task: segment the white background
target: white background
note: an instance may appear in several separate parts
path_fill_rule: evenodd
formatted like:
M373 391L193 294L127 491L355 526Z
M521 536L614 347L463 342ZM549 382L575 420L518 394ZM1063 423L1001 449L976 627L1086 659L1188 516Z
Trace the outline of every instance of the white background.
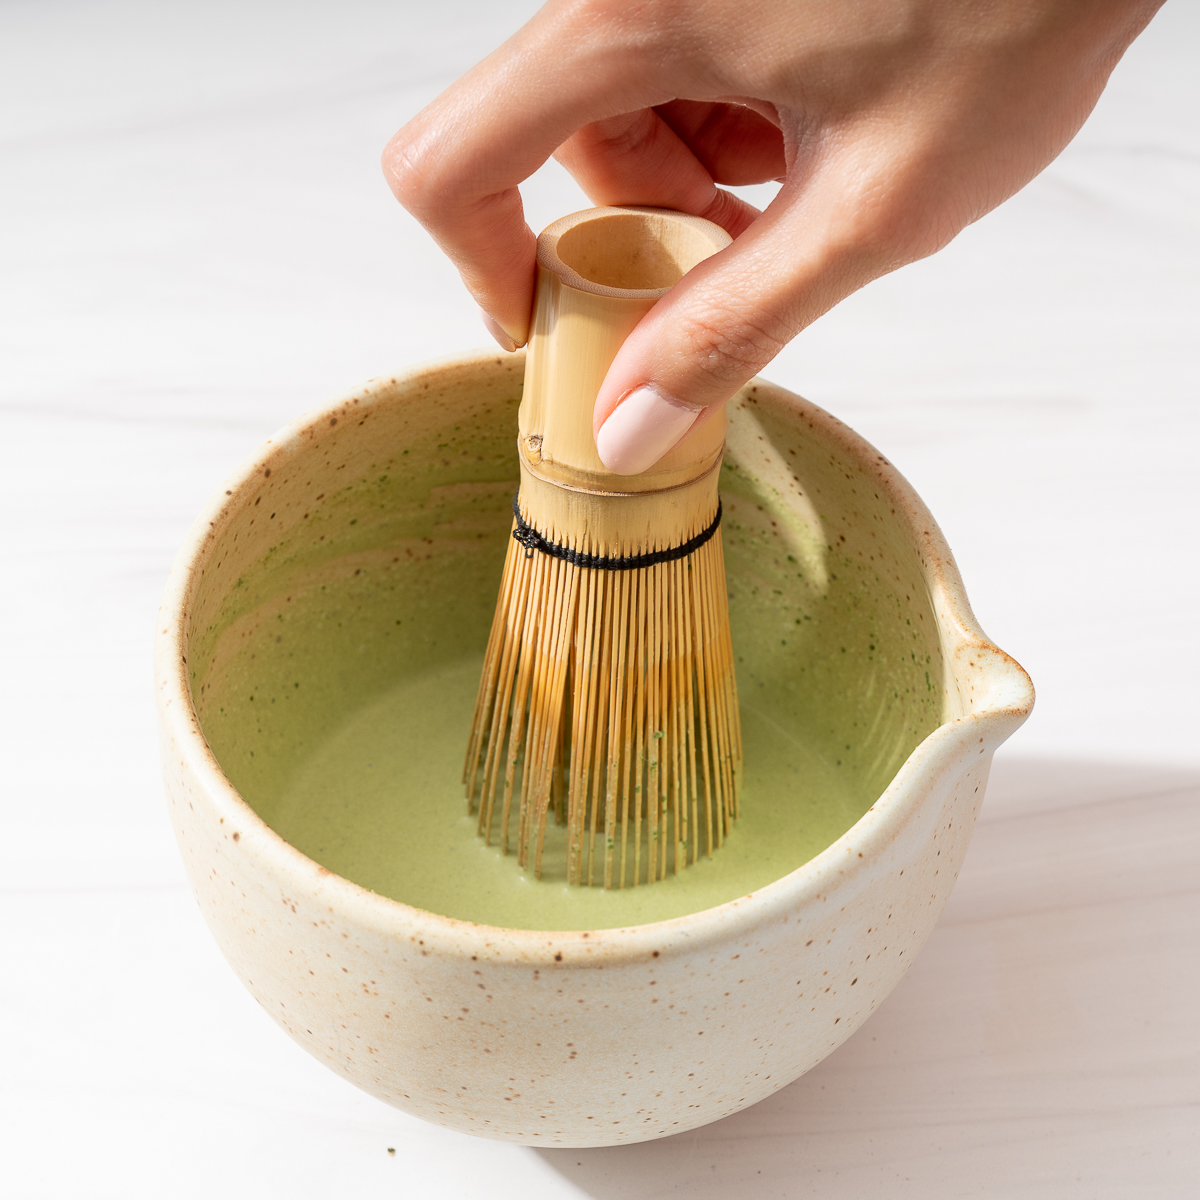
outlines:
M454 1135L384 1107L310 1061L257 1007L222 961L188 892L161 799L150 676L153 618L170 560L203 501L258 443L300 412L373 376L487 342L453 270L389 195L377 163L389 134L534 11L527 2L155 3L9 0L0 5L0 563L0 1192L17 1197L659 1197L1184 1197L1200 1190L1200 740L1197 532L1200 491L1200 3L1171 0L1123 61L1085 130L1044 175L936 257L876 283L807 330L765 373L853 424L903 470L943 524L984 628L1028 668L1040 692L1034 716L999 756L983 817L959 885L927 949L882 1012L828 1061L768 1101L704 1130L636 1148L542 1152ZM553 163L524 189L534 229L587 202Z

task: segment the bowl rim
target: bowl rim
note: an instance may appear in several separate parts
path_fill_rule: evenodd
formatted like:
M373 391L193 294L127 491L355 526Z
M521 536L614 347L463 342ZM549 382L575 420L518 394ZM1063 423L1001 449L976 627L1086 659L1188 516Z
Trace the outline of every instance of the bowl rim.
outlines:
M943 722L915 747L881 795L851 827L816 856L758 890L710 908L652 923L579 931L514 929L471 922L428 911L371 891L310 859L267 825L229 781L208 744L193 703L187 670L185 637L193 599L210 553L239 509L238 493L264 471L313 446L340 412L376 402L454 371L470 372L507 361L492 351L478 351L429 361L370 381L302 414L262 444L232 473L200 512L178 552L167 581L156 627L154 662L157 705L165 755L172 744L229 827L238 831L238 853L256 855L273 877L289 879L290 894L310 894L348 922L381 935L406 938L440 954L509 964L599 966L659 957L704 945L792 915L806 902L862 881L872 859L900 834L914 782L958 763L970 744L999 743L1026 719L1035 700L1032 682L1022 667L988 638L975 619L951 551L928 508L896 468L860 435L818 406L760 377L743 388L764 390L798 410L874 478L912 532L949 662L967 648L984 663L993 695L972 713Z

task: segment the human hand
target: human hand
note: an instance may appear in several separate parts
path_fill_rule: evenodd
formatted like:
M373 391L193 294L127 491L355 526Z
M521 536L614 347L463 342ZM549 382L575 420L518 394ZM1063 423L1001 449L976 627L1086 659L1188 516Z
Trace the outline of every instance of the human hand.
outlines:
M723 403L813 320L868 281L934 252L1025 184L1057 156L1088 116L1121 54L1160 6L1157 0L756 0L552 0L528 24L398 132L384 150L384 171L398 200L422 222L454 262L498 341L510 350L526 342L534 287L535 239L525 222L518 185L554 154L597 205L658 205L709 218L730 232L734 243L687 274L645 317L619 351L596 398L594 424L601 459L618 474L644 471L683 438L705 408ZM775 180L783 186L763 213L718 187Z

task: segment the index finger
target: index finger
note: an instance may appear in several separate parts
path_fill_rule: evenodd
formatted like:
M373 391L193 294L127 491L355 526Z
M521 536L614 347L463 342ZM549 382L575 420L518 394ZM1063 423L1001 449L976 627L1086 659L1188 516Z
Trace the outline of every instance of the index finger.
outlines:
M644 37L626 38L608 15L584 8L552 3L421 112L391 139L383 154L383 170L398 201L420 221L459 270L465 284L485 311L518 346L527 340L535 271L535 237L526 223L518 185L541 166L561 144L585 124L673 99L669 71Z

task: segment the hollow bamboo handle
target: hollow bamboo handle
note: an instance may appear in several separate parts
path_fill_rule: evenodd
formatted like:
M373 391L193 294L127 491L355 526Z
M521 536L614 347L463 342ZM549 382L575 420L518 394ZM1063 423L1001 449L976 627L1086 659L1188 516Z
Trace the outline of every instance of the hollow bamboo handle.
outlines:
M717 224L666 209L608 206L573 214L550 225L538 238L536 294L519 422L519 446L524 466L540 478L566 487L603 492L653 492L675 487L711 470L722 454L726 425L724 413L714 414L651 469L639 476L615 476L599 460L592 431L593 408L599 388L622 343L655 302L692 267L730 243L730 237Z

